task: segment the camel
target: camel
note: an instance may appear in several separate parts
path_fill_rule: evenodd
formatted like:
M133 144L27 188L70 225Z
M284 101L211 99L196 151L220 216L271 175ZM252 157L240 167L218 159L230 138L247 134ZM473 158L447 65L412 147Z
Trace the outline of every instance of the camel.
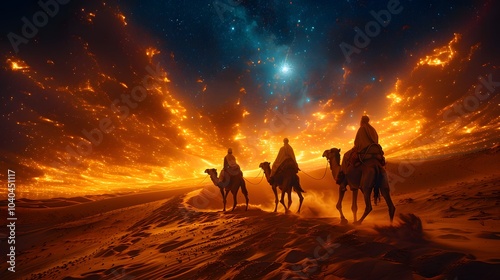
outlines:
M353 211L354 224L361 224L369 213L373 210L370 197L373 189L374 190L375 204L380 200L380 192L387 204L391 223L392 223L395 211L395 207L390 196L390 190L386 173L380 161L375 157L363 159L360 165L356 166L352 164L348 165L347 169L343 178L339 178L340 164L340 149L333 148L324 151L323 155L329 162L333 177L339 185L339 199L336 207L340 213L341 219L341 224L347 224L348 222L342 211L342 202L346 190L346 186L349 185L353 193L351 210ZM362 191L366 205L364 213L359 221L357 219L357 200L358 188ZM347 152L343 159L343 166L347 165L344 161L351 156Z
M223 200L223 207L224 205L223 211L226 212L226 199L230 191L232 193L234 201L233 207L231 211L235 211L234 210L237 204L237 194L241 185L242 193L244 194L246 201L246 206L245 211L248 211L248 206L249 200L245 182L243 176L243 175L240 171L239 174L233 175L228 173L224 176L229 176L229 180L224 181L217 177L217 170L212 168L213 169L206 169L205 173L209 174L211 179L215 186L219 187ZM224 190L226 191L224 195Z
M288 167L288 163L286 160L283 164L282 172L277 172L274 179L273 183L269 182L270 178L271 171L270 162L264 162L260 163L259 168L262 168L267 179L272 188L275 195L275 207L274 212L277 212L278 202L278 198L277 189L278 185L282 192L280 203L285 207L285 212L289 212L290 207L292 203L291 195L292 187L297 194L298 194L300 202L299 207L297 213L299 213L304 199L302 192L306 192L301 188L299 178L293 169ZM288 207L285 205L284 200L285 193L289 194L288 195Z

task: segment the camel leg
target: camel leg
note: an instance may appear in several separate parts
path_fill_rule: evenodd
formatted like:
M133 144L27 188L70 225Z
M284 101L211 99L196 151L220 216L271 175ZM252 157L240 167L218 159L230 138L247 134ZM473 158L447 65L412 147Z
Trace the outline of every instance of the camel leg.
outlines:
M357 201L358 189L353 189L352 192L352 205L351 209L353 213L353 217L354 223L357 222Z
M226 205L227 197L230 191L231 190L227 189L225 194L223 202L224 202L224 211L226 211Z
M273 191L275 196L275 207L274 212L277 212L278 203L279 203L277 191L277 186L275 185L273 185L272 188Z
M240 186L241 184L242 193L244 194L246 201L246 206L245 211L249 210L248 209L249 200L248 195L248 191L246 187L246 184L244 180L241 180Z
M231 192L233 196L234 204L233 202L233 207L231 211L235 211L234 210L237 204L237 195L238 189L234 190L231 191Z
M372 210L371 200L370 198L372 191L372 187L373 186L369 185L363 189L363 194L365 202L366 208L365 206L365 210L362 216L359 221L354 224L361 224L366 217Z
M383 178L381 185L381 189L380 190L382 195L388 206L389 213L390 217L391 224L392 224L394 215L395 213L395 207L390 196L390 188L388 182L387 175L385 172L382 174Z
M390 219L391 224L392 224L395 212L395 207L393 203L389 193L389 189L384 189L386 188L382 189L381 190L382 196L383 196L388 206L389 213Z
M340 187L339 188L339 198L336 207L340 214L341 222L343 225L348 223L348 221L345 217L342 210L342 202L344 197L345 191L346 190L341 190L344 188Z
M301 192L300 191L298 192L297 193L299 197L299 208L297 212L298 213L300 213L301 206L303 202L304 198Z
M226 203L226 198L224 194L224 189L222 188L220 188L221 196L222 194L223 204L223 210L225 213L226 209L225 210Z
M292 199L291 195L292 193L291 188L290 191L289 189L287 193L288 195L288 208L289 210L292 203Z
M289 211L287 207L284 202L284 198L286 191L284 190L282 190L281 198L280 201L282 205L283 205L285 209L285 213Z

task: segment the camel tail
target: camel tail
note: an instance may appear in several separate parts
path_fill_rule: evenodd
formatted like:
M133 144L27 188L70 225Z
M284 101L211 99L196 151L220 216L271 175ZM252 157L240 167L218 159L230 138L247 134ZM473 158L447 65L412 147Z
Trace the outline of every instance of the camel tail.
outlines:
M296 192L300 192L298 191L305 193L306 193L306 191L302 189L301 185L300 184L300 178L298 176L297 174L295 179L296 181L294 183L295 187L294 188Z

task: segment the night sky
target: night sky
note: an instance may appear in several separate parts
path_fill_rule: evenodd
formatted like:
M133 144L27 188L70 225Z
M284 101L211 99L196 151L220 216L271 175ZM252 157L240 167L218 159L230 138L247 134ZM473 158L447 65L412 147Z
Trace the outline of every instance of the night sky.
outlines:
M70 1L66 4L59 3L48 8L54 15L35 18L43 23L27 38L23 34L24 16L30 23L43 8L35 1L20 1L3 5L1 20L1 130L2 163L23 171L28 196L53 191L53 187L80 186L86 188L98 181L112 189L113 182L124 182L128 184L169 182L200 177L204 167L220 168L227 147L232 147L243 168L254 170L262 160L272 161L283 137L289 137L300 160L315 166L323 150L333 146L350 149L360 117L367 113L378 130L388 157L428 157L467 152L499 145L499 102L496 86L483 86L484 94L474 95L476 89L484 80L500 81L498 43L500 7L496 1L233 1L109 1L97 3ZM125 101L135 87L144 84L144 77L156 73L144 97ZM357 29L374 36L356 42ZM340 46L357 49L347 57ZM374 13L391 18L377 23ZM110 131L103 132L102 121Z

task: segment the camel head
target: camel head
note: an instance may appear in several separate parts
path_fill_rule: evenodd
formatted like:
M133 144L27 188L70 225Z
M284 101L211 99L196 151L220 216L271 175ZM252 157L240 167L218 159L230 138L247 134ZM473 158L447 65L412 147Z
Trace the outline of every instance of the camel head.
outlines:
M259 164L259 168L263 169L264 171L269 170L270 170L270 162L263 162Z
M213 176L217 177L217 169L213 168L211 169L206 169L205 172L206 173L210 175L215 175Z
M322 156L328 158L326 159L330 161L333 159L335 159L335 163L336 161L337 165L340 165L340 153L341 149L333 148L332 149L326 150L324 152Z

